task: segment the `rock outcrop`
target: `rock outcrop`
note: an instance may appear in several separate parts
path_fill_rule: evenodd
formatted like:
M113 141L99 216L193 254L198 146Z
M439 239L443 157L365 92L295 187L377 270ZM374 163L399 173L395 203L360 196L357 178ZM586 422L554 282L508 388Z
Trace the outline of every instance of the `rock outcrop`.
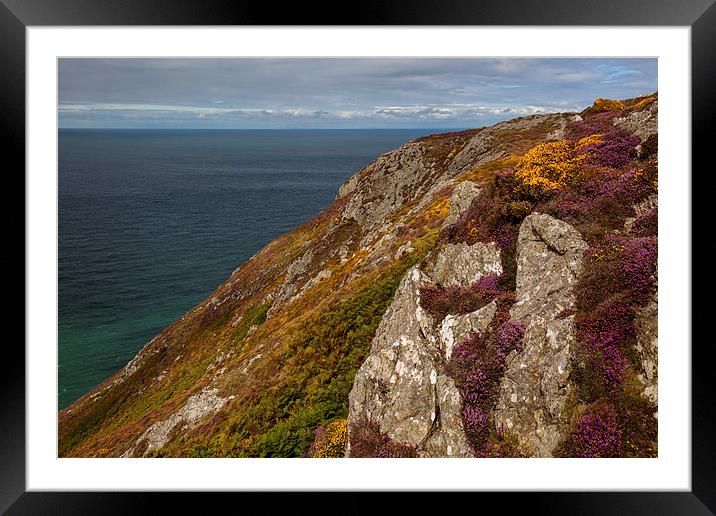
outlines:
M443 224L448 225L452 224L457 221L460 215L469 208L472 202L480 193L481 189L474 183L470 181L465 181L458 184L455 188L450 199L450 210Z
M566 431L568 423L562 413L570 391L570 348L574 342L573 317L560 314L573 306L572 287L581 269L582 254L587 245L578 232L568 224L546 215L535 213L525 219L520 228L518 242L516 302L511 309L511 317L526 326L522 352L513 351L507 358L506 371L500 386L500 395L495 410L495 425L517 436L527 455L549 458Z
M461 396L452 379L444 373L444 366L452 353L453 346L471 332L484 331L496 313L496 305L494 301L474 312L464 315L447 315L443 321L437 321L420 306L420 288L434 285L433 281L417 267L412 267L403 278L392 303L383 317L371 346L370 354L357 373L349 398L349 428L365 416L379 425L381 430L392 439L415 447L421 456L436 457L470 456L470 449L462 426L461 411ZM479 243L474 245L447 246L438 256L437 263L446 265L433 269L446 284L468 285L482 276L500 269L500 252L495 246Z
M643 384L644 390L643 395L656 405L658 402L658 389L657 385L658 375L658 301L656 293L648 304L637 312L635 322L637 332L636 336L637 340L635 347L636 352L643 370L637 374L639 379Z
M358 371L349 398L349 428L363 416L379 424L381 430L397 441L414 446L420 452L429 456L466 456L469 452L460 417L460 396L451 379L440 372L443 359L439 341L432 333L432 319L419 305L419 289L431 282L418 268L414 266L404 277L389 308L381 321L372 344L370 355Z
M446 172L447 177L451 178L477 165L497 159L504 156L505 152L497 144L498 140L494 135L495 130L500 128L500 124L497 124L490 128L480 130L457 154L449 166Z
M184 430L194 425L208 415L213 415L233 397L223 398L217 395L217 389L206 389L188 398L182 408L165 420L154 424L145 431L131 448L125 452L124 457L132 457L145 455L162 448L168 441L172 433L180 430Z
M344 210L344 217L354 220L367 230L397 211L405 203L424 191L426 184L426 177L430 175L431 170L424 157L424 146L418 142L411 142L392 152L385 154L342 186L338 196L352 194ZM365 181L370 183L370 189L364 186Z
M636 110L623 117L617 118L614 121L615 126L625 130L630 133L635 133L643 142L650 136L657 133L658 129L658 100L652 103L645 109Z
M435 282L445 286L454 285L468 286L483 276L493 274L500 274L502 270L499 248L493 243L485 243L479 242L473 245L469 245L465 243L449 244L441 251L431 271L431 275Z

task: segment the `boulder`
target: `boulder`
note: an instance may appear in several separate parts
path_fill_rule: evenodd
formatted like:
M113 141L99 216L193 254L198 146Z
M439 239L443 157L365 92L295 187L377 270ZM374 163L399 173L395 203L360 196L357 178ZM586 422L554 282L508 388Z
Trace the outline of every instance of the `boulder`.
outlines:
M395 441L414 446L421 456L466 456L470 453L460 417L460 394L451 379L443 373L444 355L438 338L434 334L432 317L419 306L419 288L432 282L415 266L406 273L397 290L393 302L386 312L378 328L368 357L357 373L349 398L349 431L355 422L365 417L377 423L382 431Z
M443 319L440 329L440 339L442 346L442 350L446 361L450 360L454 346L470 334L474 332L482 332L486 330L496 313L497 309L497 305L495 300L480 309L465 315L448 315Z
M658 390L657 386L658 370L658 304L657 293L652 298L648 304L639 310L636 315L635 324L637 331L637 340L635 348L642 370L638 373L638 377L644 386L644 396L656 405L658 401Z
M550 457L567 430L567 421L563 411L572 388L570 382L570 350L575 342L573 316L562 316L565 310L573 307L574 300L572 289L581 268L583 251L588 247L579 232L568 224L543 214L533 213L524 220L519 231L518 241L516 301L510 312L511 317L524 325L523 350L511 352L506 361L506 371L501 382L499 396L495 411L495 424L498 429L504 429L518 437L523 453L529 456Z
M207 388L189 397L179 410L164 420L153 424L139 437L131 448L124 453L122 457L133 457L144 456L155 450L159 450L168 443L173 432L179 429L183 430L196 426L201 421L213 415L235 397L231 396L224 398L217 395L218 389L214 388Z
M455 223L463 212L467 210L472 202L479 194L481 190L476 184L470 181L463 181L457 185L454 189L450 199L450 210L442 225L445 226Z
M494 242L488 243L479 242L470 246L466 243L448 244L442 249L430 273L434 281L444 286L456 285L468 286L487 274L502 274L500 250Z

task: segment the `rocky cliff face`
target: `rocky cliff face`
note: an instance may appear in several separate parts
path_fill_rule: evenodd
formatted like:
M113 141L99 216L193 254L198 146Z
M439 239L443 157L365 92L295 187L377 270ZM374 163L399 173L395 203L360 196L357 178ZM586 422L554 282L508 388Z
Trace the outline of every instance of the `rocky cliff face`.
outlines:
M496 456L654 456L657 360L655 257L656 229L656 100L654 96L596 105L583 112L526 117L487 128L420 138L382 156L342 185L334 204L314 219L268 245L238 269L211 296L148 343L126 367L59 414L59 448L62 456L400 456L443 457Z

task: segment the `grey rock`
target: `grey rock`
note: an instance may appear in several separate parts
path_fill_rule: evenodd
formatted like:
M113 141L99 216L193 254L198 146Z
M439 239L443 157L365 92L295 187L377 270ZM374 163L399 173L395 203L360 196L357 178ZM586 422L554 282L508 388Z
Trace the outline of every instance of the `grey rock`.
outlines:
M329 269L323 269L315 276L305 283L297 297L298 297L318 284L325 279L330 278L333 272Z
M440 343L432 329L435 321L419 306L419 288L431 282L416 266L406 273L396 292L393 302L386 312L378 328L368 357L357 373L349 398L349 429L364 416L378 423L382 432L386 433L394 440L414 446L422 456L467 456L470 452L462 427L460 412L460 395L452 380L442 373L443 356Z
M495 299L481 309L465 315L447 315L442 321L439 334L443 353L446 361L450 360L454 346L470 334L474 332L484 332L491 322L494 317L497 310L497 305Z
M295 297L298 291L298 281L307 271L313 259L313 252L309 249L287 267L284 279L275 296L274 301L267 314L267 318L271 317L274 312Z
M651 210L658 207L658 194L652 194L644 200L638 204L634 205L635 212L637 217L641 216L645 214Z
M558 122L565 116L561 114L544 114L542 115L533 115L499 123L487 128L481 129L463 148L456 156L448 168L447 175L452 178L457 176L461 173L478 167L482 164L501 158L507 154L500 141L499 135L507 131L514 133L525 132L547 122Z
M637 329L637 341L635 347L642 369L637 376L644 386L644 396L656 405L658 401L658 301L656 293L651 301L637 312L635 320L635 324Z
M411 253L415 251L415 249L412 245L412 241L409 241L399 247L394 256L394 260L398 260L404 256Z
M516 289L517 300L512 309L513 316L520 321L529 317L553 318L565 309L572 306L573 301L570 288L575 282L581 268L582 254L587 245L577 230L568 224L545 214L534 213L525 218L520 227L518 238Z
M233 396L224 398L217 395L218 389L207 388L188 398L183 407L165 420L153 424L140 436L132 447L124 453L122 457L132 457L140 455L146 455L152 451L160 449L167 444L173 431L177 428L182 431L196 424L209 416L214 414L226 403L231 400Z
M457 221L461 214L469 208L471 203L479 194L481 190L476 184L470 181L463 181L455 187L450 199L450 210L446 218L443 223L444 226L452 224Z
M453 160L449 166L446 175L451 178L455 177L464 172L480 165L499 158L505 155L505 152L500 148L496 139L493 135L496 125L491 128L483 129L470 139Z
M431 272L432 277L434 281L445 286L454 285L468 286L482 277L486 275L503 273L500 256L500 250L494 242L488 243L479 242L470 246L466 243L448 244L442 249Z
M461 457L472 456L464 433L461 412L462 401L460 393L451 378L443 374L438 374L436 378L435 393L436 407L439 411L437 425L418 454L424 457Z
M627 116L614 119L614 125L637 135L642 141L646 140L649 136L658 132L658 100L651 104L648 108L631 112Z
M563 412L568 397L572 389L570 381L570 349L574 343L574 331L573 316L562 317L562 312L574 305L572 288L581 269L582 255L587 245L578 232L568 224L543 214L533 213L524 220L519 230L518 243L516 302L511 309L511 316L525 326L522 352L511 352L506 361L506 371L500 385L500 392L495 411L496 428L503 428L516 435L525 454L538 457L550 457L567 430L567 422Z
M433 183L427 179L433 174L424 157L424 145L419 142L410 142L393 151L383 155L362 170L340 188L339 197L352 194L343 211L344 218L356 220L365 231L370 231L384 220L401 209L405 203L424 194Z

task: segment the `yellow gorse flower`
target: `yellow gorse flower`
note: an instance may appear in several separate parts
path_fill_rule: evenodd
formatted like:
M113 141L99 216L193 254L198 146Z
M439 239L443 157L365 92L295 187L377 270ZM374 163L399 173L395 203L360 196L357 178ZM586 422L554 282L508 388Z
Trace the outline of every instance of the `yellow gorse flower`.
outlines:
M594 112L615 111L620 111L626 108L625 104L621 101L608 99L599 98L593 103L592 109Z
M319 445L312 455L315 458L339 458L344 456L348 440L347 419L340 419L327 425L325 433L322 437Z
M624 248L622 245L616 245L616 244L607 247L596 252L591 255L594 259L601 261L610 256L618 253L623 252Z
M564 187L580 177L580 171L589 154L583 150L589 146L602 142L604 137L600 134L594 134L581 139L575 143L568 140L549 142L535 146L522 156L517 165L516 178L529 190L539 193Z

